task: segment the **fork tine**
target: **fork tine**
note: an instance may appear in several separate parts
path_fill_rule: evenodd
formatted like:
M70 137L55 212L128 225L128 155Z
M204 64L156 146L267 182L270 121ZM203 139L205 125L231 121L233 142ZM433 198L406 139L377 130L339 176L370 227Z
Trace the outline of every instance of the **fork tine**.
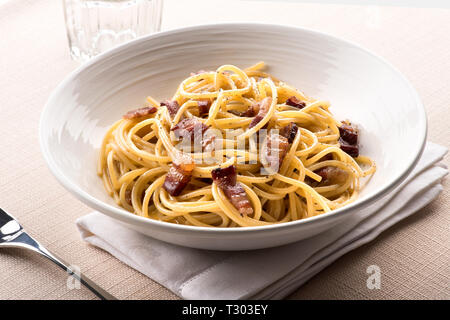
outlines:
M5 224L8 222L12 220L15 220L12 216L7 213L2 209L0 207L0 228Z
M22 233L23 233L23 229L21 225L10 215L0 208L0 245L5 244L3 243L9 242L15 239Z

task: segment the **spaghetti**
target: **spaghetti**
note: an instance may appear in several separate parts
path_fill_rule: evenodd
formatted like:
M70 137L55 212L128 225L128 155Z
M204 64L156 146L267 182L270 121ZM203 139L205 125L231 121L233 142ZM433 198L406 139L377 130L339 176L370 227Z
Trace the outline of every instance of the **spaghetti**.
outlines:
M166 222L206 227L229 227L260 226L297 220L315 216L346 205L355 200L361 187L360 178L371 176L375 171L375 164L369 157L359 155L357 129L347 122L339 122L330 112L328 102L311 98L262 70L265 64L261 62L246 69L224 64L215 71L200 71L182 81L172 99L161 104L148 96L146 107L131 111L111 126L104 137L98 162L98 174L102 179L106 190L120 206L137 215Z

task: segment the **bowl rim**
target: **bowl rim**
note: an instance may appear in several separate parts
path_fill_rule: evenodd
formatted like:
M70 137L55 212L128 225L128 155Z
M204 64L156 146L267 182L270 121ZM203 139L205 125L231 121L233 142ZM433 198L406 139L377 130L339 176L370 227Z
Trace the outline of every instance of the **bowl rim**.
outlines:
M406 77L388 61L364 47L352 41L346 40L328 33L294 25L253 22L226 22L222 23L211 23L171 29L157 33L136 38L104 52L83 63L65 77L52 92L45 105L39 121L39 139L41 151L49 169L60 184L88 206L114 218L134 225L138 224L142 226L151 225L180 232L187 232L194 231L201 233L239 234L244 232L257 233L264 231L271 231L296 228L300 225L308 224L310 225L318 223L323 220L342 215L346 215L367 206L385 195L403 181L414 168L421 156L425 148L427 133L427 118L424 106L417 92ZM54 160L45 137L45 123L50 107L63 88L81 73L89 69L99 61L110 58L136 44L178 33L185 33L217 27L224 28L243 27L259 29L266 28L275 28L304 33L343 43L367 54L378 60L388 67L406 86L411 93L420 114L419 119L421 130L418 137L420 143L414 152L415 156L411 159L403 171L382 188L374 192L372 196L361 201L357 200L345 206L320 215L299 220L261 226L229 228L203 227L177 224L141 217L122 208L113 206L94 197L80 188L63 173Z

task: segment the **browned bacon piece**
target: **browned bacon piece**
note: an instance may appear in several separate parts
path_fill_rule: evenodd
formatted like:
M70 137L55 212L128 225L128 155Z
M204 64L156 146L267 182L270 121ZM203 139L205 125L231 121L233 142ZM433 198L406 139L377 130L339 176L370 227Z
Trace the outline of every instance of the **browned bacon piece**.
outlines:
M284 157L285 157L289 149L289 143L288 138L278 134L271 134L267 137L266 144L267 151L266 158L267 162L269 165L270 169L274 171L274 172L278 172Z
M250 202L244 189L237 181L237 174L235 166L230 166L226 168L219 168L212 170L212 178L214 183L223 191L226 196L241 215L248 215L253 213L253 209Z
M295 96L291 96L286 100L285 104L301 109L305 107L306 105L306 103L305 102L300 100L296 97Z
M344 122L340 128L339 126L340 137L345 141L350 144L357 144L358 140L358 132L357 128L349 124Z
M216 144L216 136L212 136L205 138L204 136L204 139L202 141L202 150L205 152L211 152L215 150Z
M171 128L177 138L183 137L185 139L189 139L193 142L196 137L200 141L202 138L204 132L209 128L205 124L198 120L194 118L185 118Z
M339 142L340 148L346 153L352 157L358 157L359 155L359 148L357 144L353 145L348 143L341 138L340 137Z
M217 168L212 170L212 178L215 183L222 189L228 186L232 186L236 185L237 181L237 174L235 166L231 165L231 166L224 168Z
M289 144L293 142L298 131L298 127L293 121L290 124L284 127L280 130L280 134L270 134L267 138L266 146L267 148L266 160L272 170L278 172L282 162L287 153L289 149Z
M145 107L129 111L124 115L123 116L124 119L132 119L141 118L157 112L157 108L152 106L150 107Z
M258 113L260 109L261 100L260 102L256 102L249 106L246 111L241 112L234 110L229 111L229 112L239 116L246 117L255 117Z
M203 99L198 101L198 107L199 113L200 115L208 113L211 106L211 100L207 99Z
M192 172L186 171L182 169L179 166L173 165L166 176L163 186L168 193L173 196L178 196L182 191L189 183L191 178Z
M322 179L320 183L322 185L336 184L340 184L344 183L347 179L349 174L348 172L342 169L332 166L327 166L325 167L324 167L314 171L314 173L315 173L322 177Z
M258 114L259 108L259 102L258 102L249 106L247 110L241 113L240 116L249 117L253 117Z
M249 126L249 129L257 125L264 117L267 113L269 109L272 102L272 98L271 97L267 97L265 98L259 102L259 109L257 115L254 117Z
M168 110L171 117L175 116L180 106L176 100L166 100L160 103L161 106L166 106Z
M163 188L172 196L178 196L182 191L186 187L190 181L192 174L195 165L190 157L181 153L174 159L173 158L173 163L166 176L164 181Z
M280 134L288 139L288 142L291 143L293 142L295 138L298 131L298 126L293 122L290 123L290 124L284 127L280 130Z
M339 140L340 148L345 152L351 156L354 157L358 157L359 153L358 138L358 129L350 124L351 123L344 122L341 127L339 127L340 136Z

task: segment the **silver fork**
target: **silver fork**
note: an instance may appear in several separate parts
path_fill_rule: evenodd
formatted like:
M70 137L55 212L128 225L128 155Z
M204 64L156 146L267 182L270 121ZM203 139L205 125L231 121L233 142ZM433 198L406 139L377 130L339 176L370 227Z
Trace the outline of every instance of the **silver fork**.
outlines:
M75 272L61 259L56 257L30 236L27 234L17 220L0 208L0 247L7 247L24 248L39 253L55 263L91 291L98 297L103 300L116 300L116 298L98 286L91 280L77 272Z

